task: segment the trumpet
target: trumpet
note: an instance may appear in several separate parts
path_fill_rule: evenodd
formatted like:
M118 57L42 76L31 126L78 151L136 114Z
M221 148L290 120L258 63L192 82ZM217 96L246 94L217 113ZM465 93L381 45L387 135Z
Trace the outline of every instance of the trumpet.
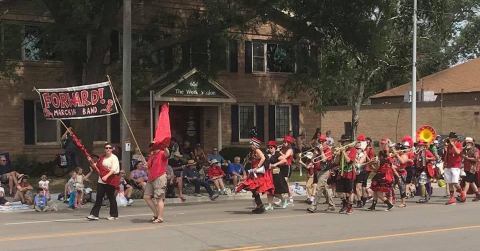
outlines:
M350 143L342 146L336 147L334 149L334 155L338 155L339 154L344 150L351 147L356 146L354 145L358 142L354 141Z

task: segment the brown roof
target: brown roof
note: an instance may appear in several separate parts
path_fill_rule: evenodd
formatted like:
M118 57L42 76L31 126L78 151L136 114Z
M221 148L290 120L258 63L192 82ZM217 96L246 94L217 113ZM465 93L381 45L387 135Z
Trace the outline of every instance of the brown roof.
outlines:
M476 92L480 92L480 58L477 58L441 71L422 78L417 83L417 91L420 91L422 88L426 91L433 91L436 93L441 93L442 89L444 93L455 93ZM404 96L407 92L411 90L411 81L409 83L390 89L372 96L369 98L378 98L400 96Z

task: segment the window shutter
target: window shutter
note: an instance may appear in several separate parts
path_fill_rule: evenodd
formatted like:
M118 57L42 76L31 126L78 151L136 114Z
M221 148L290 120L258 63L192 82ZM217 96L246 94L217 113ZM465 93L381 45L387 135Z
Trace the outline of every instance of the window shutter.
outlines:
M252 73L252 42L250 41L245 41L245 72L248 73Z
M239 109L238 105L231 105L231 142L239 142L239 126L238 115Z
M292 130L294 137L298 137L299 135L299 130L300 126L299 121L299 106L297 105L292 105L291 108Z
M33 100L24 100L24 141L25 145L34 145L35 143L35 113L34 115L35 109L35 105Z
M265 140L264 135L264 106L262 105L257 105L256 108L256 125L258 136L258 138L262 140L263 141Z
M275 123L276 125L275 119L276 121L275 112L275 105L269 105L269 112L268 117L269 119L268 124L269 128L268 129L269 135L268 139L271 140L275 140L276 137L275 132Z
M110 133L110 137L111 143L120 143L120 116L117 112L117 114L110 116L110 129L111 129Z
M238 72L238 44L236 40L230 40L229 43L229 68L230 72Z

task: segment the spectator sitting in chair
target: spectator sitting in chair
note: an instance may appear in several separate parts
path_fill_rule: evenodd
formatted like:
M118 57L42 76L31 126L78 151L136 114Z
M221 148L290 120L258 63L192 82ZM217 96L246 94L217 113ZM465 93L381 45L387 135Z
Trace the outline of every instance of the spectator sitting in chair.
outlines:
M219 192L219 194L223 194L226 195L227 193L223 180L223 178L225 174L220 165L219 161L215 159L211 159L211 165L207 172L209 178L213 181L215 186Z
M209 184L202 179L201 178L199 173L196 167L196 162L193 160L188 160L186 167L184 170L184 175L186 179L190 182L194 184L195 188L195 196L201 196L200 193L200 186L203 186L207 191L211 200L215 200L218 196L218 194L214 193L212 189L210 188Z
M179 198L183 201L187 200L186 199L183 195L183 179L182 172L183 174L184 163L181 158L184 157L178 152L173 153L174 157L173 159L169 159L168 164L173 170L173 171L175 178L173 179L173 183L177 188L179 192Z
M33 188L29 182L28 181L28 176L23 174L22 174L18 176L18 180L17 191L14 198L14 201L21 201L22 204L32 205L33 204L33 200L32 193Z
M244 179L245 176L246 178L246 173L244 169L244 168L240 162L240 158L241 157L238 156L234 157L234 163L229 163L228 166L227 172L230 176L232 179L234 187L231 192L235 191L235 189L240 181Z
M210 162L215 159L216 160L221 164L222 168L222 170L227 171L227 167L228 163L227 160L223 159L225 158L219 154L218 150L219 149L215 147L212 149L212 153L207 156L209 162Z
M9 195L12 196L14 195L14 190L17 185L17 178L19 175L13 168L10 164L9 161L5 155L0 155L0 183L3 184L7 185L8 183L9 191Z
M148 174L145 169L145 163L140 161L134 165L134 171L133 169L130 173L130 180L132 180L134 184L133 185L140 190L142 190L143 191L146 185L146 183L148 180Z

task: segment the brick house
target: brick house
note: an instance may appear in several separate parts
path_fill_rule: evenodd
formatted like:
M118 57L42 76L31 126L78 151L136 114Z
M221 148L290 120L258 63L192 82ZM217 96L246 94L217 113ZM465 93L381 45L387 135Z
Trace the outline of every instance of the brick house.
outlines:
M419 127L425 124L430 125L440 134L447 134L452 130L459 134L480 139L480 59L474 59L422 78L417 83L417 126ZM387 137L398 141L405 135L410 134L411 116L410 103L405 101L409 96L412 84L408 83L374 95L370 97L370 104L362 106L360 114L360 123L358 131L376 139ZM332 129L333 137L338 137L347 131L351 120L351 110L347 107L330 107L322 119L322 130ZM344 124L344 128L337 127Z
M214 147L242 146L248 144L249 132L253 126L257 127L260 137L265 141L271 139L279 139L291 131L295 136L302 132L307 132L309 137L320 124L320 115L314 112L300 99L288 99L282 92L282 85L295 70L295 64L285 64L275 61L273 54L281 52L293 57L283 46L272 39L271 24L263 24L240 36L236 40L230 41L225 49L226 67L213 79L209 78L193 65L184 71L173 71L169 74L151 79L151 85L144 89L154 91L154 114L158 114L158 107L164 102L169 102L171 107L172 134L181 141L188 140L193 144L200 143L208 150ZM32 1L9 1L1 6L9 9L8 13L1 16L1 46L10 48L8 57L19 62L17 72L21 80L0 79L0 90L5 96L0 102L1 115L0 126L0 152L9 151L13 156L26 155L41 161L52 160L55 155L61 152L60 139L63 130L59 122L45 120L42 115L38 95L32 91L33 87L40 88L66 87L63 76L63 63L53 54L34 45L41 33L42 24L52 21L47 12ZM146 147L151 137L149 92L144 91L132 105L131 125L142 149ZM170 8L185 15L194 6L201 8L195 0L188 4L184 1L169 1L163 5L150 1L134 1L133 12L133 30L142 28L156 8ZM94 138L97 146L106 141L120 144L120 115L95 119ZM114 44L120 45L121 18L119 19L118 32L112 35ZM114 46L111 56L120 52L120 46ZM15 37L4 36L7 30L11 33L13 29Z

